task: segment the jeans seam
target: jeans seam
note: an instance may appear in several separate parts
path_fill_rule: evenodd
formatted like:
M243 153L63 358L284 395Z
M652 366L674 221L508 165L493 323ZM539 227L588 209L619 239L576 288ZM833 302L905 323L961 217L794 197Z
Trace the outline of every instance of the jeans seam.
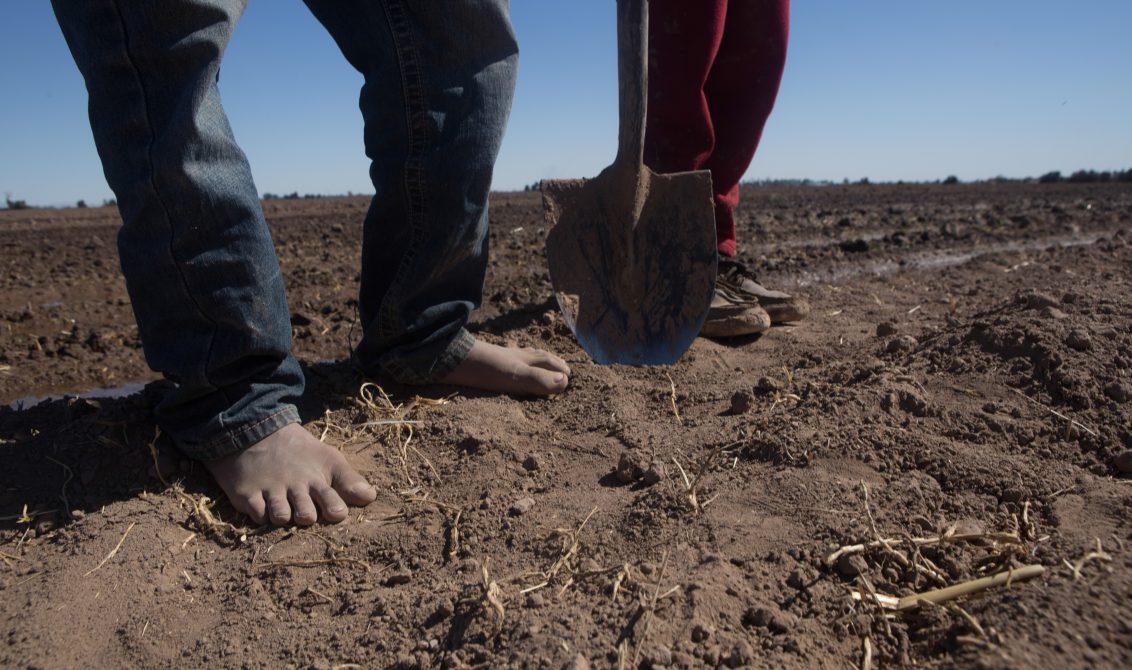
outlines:
M167 252L172 260L182 289L199 314L212 325L212 334L209 339L205 368L203 374L205 381L221 394L228 406L232 406L232 400L224 389L215 387L208 378L207 364L212 358L218 324L203 310L187 284L180 263L172 251L173 239L175 235L169 208L156 182L156 170L152 154L155 137L149 113L149 97L147 89L130 49L130 42L125 20L119 2L115 0L112 4L122 33L125 56L136 79L141 95L142 107L147 135L146 159L149 175L148 184L153 193L155 200L159 205L169 231ZM222 414L219 418L222 428L224 423Z
M427 124L417 124L415 120L425 111L421 68L417 51L406 23L405 9L399 0L386 0L383 5L395 50L405 104L405 120L408 143L408 154L406 158L404 184L408 208L408 215L411 232L410 242L384 297L377 316L378 334L385 339L400 334L400 317L394 314L394 306L399 304L398 297L402 290L403 278L414 260L423 241L421 233L423 220L426 216L425 183L426 173L422 165L422 155L427 144L428 132Z

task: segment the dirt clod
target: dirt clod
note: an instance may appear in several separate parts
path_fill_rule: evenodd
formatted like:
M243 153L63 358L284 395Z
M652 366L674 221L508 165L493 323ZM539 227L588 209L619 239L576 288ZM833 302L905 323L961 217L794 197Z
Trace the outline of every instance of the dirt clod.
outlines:
M644 473L639 457L635 454L627 452L622 452L619 459L615 472L617 479L623 483L631 483L636 481L642 477Z
M896 334L898 331L896 324L889 322L882 322L876 325L875 333L877 337L888 337Z
M513 516L521 516L531 511L534 507L536 503L535 498L527 496L516 500L509 508L509 513Z
M915 349L920 344L916 338L909 335L901 335L890 340L885 347L886 353L895 354L906 353Z
M591 670L591 665L588 659L581 653L576 653L562 666L561 670Z
M728 412L734 416L745 414L753 408L754 400L753 395L747 391L737 391L731 395L730 406Z
M1069 347L1078 351L1089 351L1092 347L1092 339L1087 330L1081 329L1073 329L1067 334L1065 342Z

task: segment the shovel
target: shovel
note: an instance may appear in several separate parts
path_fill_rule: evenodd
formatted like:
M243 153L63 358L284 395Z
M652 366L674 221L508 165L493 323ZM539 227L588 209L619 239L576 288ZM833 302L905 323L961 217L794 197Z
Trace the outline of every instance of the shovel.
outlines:
M699 334L711 302L717 270L716 234L710 173L706 170L664 175L655 173L643 165L647 80L647 0L618 0L619 144L614 163L590 180L547 180L542 185L545 219L551 226L545 247L555 296L567 322L583 349L599 364L664 365L676 362Z

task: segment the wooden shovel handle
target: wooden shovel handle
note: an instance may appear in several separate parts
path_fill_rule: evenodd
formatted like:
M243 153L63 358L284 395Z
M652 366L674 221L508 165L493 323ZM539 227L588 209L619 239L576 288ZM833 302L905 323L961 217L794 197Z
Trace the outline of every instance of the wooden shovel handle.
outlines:
M646 117L648 30L648 0L617 0L619 103L619 142L615 164L622 170L640 172L642 164Z

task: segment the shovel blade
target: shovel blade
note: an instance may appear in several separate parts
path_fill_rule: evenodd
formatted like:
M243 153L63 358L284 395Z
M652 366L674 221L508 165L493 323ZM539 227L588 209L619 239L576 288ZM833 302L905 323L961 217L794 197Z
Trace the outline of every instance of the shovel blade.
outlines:
M644 187L633 193L606 172L591 180L556 180L543 182L544 214L550 226L546 247L549 268L557 302L580 345L598 364L663 365L675 363L698 336L710 306L717 269L716 236L710 172L702 171L662 175L648 172Z

